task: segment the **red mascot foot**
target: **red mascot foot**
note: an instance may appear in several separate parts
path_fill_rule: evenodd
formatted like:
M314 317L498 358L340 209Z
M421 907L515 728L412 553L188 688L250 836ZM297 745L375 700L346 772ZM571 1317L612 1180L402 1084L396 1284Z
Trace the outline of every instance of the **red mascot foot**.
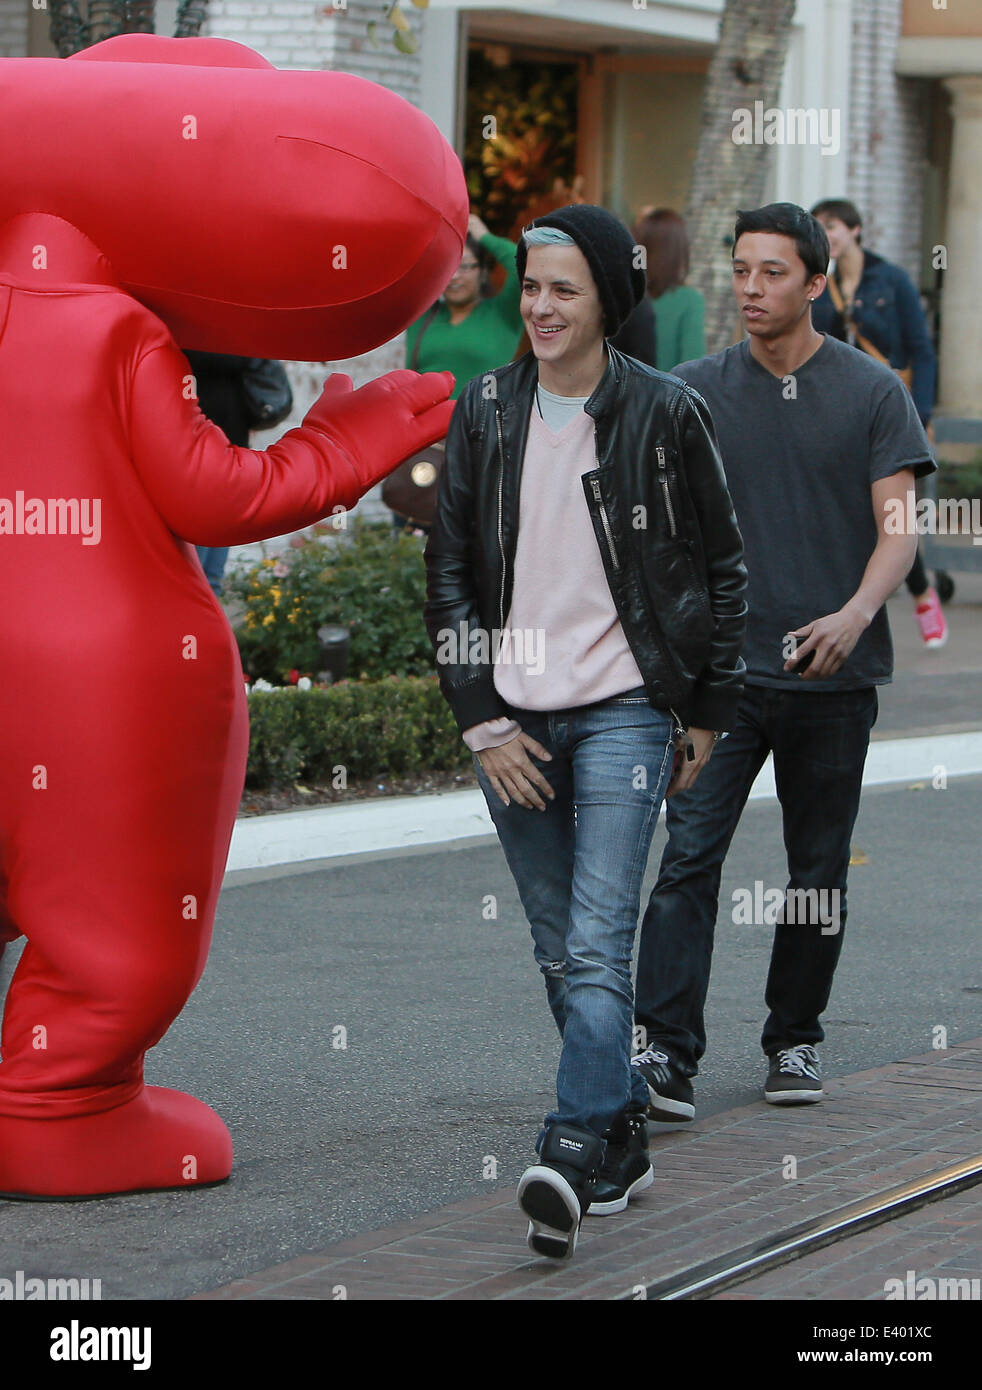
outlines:
M227 1128L217 1114L201 1101L176 1090L145 1086L138 1096L113 1109L96 1114L60 1119L0 1119L0 1197L27 1199L72 1199L137 1191L200 1186L224 1181L230 1175L234 1150Z

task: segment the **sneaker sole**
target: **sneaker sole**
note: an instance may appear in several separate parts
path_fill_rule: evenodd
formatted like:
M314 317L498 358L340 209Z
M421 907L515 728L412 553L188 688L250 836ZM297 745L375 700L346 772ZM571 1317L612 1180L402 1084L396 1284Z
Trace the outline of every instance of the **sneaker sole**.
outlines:
M632 1197L651 1186L654 1181L654 1171L650 1165L648 1170L637 1178L627 1189L621 1197L598 1203L592 1199L586 1215L606 1216L618 1213L626 1209L629 1201Z
M535 1253L557 1260L569 1260L575 1249L580 1218L580 1206L576 1195L569 1183L555 1170L543 1165L538 1165L528 1169L520 1181L518 1189L518 1204L530 1222L527 1237L529 1246Z
M647 1113L649 1118L665 1122L687 1122L693 1120L695 1111L694 1104L662 1097L649 1086L649 1102Z
M774 1092L768 1092L765 1088L764 1097L769 1104L799 1104L816 1103L822 1100L824 1096L824 1091L811 1089L805 1090L785 1090Z

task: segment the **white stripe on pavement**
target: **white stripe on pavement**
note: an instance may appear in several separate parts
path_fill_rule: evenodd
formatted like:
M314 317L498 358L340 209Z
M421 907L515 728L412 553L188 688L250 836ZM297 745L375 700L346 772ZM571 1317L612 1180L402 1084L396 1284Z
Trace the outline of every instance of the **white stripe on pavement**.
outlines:
M496 837L481 791L475 789L431 795L382 798L240 819L235 824L226 872L266 868L353 856L465 845ZM946 778L982 773L982 731L872 742L863 777L864 787L924 781L930 784L941 768ZM772 799L776 796L772 764L769 758L752 788L751 799Z

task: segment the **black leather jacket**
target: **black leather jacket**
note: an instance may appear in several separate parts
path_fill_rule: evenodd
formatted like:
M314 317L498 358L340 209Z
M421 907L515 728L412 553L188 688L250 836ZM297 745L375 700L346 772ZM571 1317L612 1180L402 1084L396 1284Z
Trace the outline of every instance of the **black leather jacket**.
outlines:
M740 656L747 611L743 548L707 405L690 385L622 355L608 344L608 369L584 408L595 421L597 466L581 478L615 608L653 706L674 711L684 724L718 731L731 729L744 681L745 665ZM510 606L518 525L520 480L538 368L531 352L511 364L469 382L458 401L451 422L435 520L426 549L427 581L426 626L437 653L443 631L504 629ZM461 660L437 665L441 686L461 731L509 712L493 684L493 660L474 663L466 641L459 643Z

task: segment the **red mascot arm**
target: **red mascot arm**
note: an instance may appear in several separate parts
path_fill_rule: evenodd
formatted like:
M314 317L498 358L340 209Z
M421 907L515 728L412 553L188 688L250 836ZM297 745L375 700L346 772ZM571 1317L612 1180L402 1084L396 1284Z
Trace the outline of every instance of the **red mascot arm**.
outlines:
M264 452L233 446L188 396L189 363L175 346L163 346L146 353L137 366L132 395L132 447L134 463L153 502L172 532L202 547L242 544L307 526L339 508L350 509L369 488L389 474L400 461L446 434L454 404L447 399L454 382L451 373L393 372L354 391L349 376L333 375L302 423Z

